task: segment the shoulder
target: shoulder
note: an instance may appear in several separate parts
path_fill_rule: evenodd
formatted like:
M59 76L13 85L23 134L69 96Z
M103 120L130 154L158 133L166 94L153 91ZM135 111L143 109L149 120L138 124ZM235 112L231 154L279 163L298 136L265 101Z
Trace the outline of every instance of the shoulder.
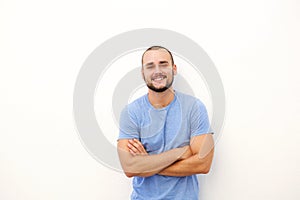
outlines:
M179 103L182 110L183 111L190 113L201 112L206 112L206 108L203 102L199 99L198 98L191 95L185 94L180 92L176 92L177 98Z
M136 99L130 103L125 106L122 111L122 113L129 113L131 115L138 115L142 110L146 108L146 103L145 98L147 98L147 95L148 94L144 95Z
M126 107L131 110L139 110L144 107L145 107L146 102L147 94L144 95L136 99L127 105Z
M197 98L191 95L176 91L176 96L181 104L189 106L192 106L196 104L203 104L200 99Z

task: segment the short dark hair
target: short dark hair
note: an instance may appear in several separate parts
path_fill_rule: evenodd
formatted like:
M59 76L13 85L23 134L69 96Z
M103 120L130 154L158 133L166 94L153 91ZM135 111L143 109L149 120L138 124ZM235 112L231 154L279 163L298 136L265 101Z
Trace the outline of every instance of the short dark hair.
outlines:
M142 58L142 64L143 66L143 62L144 54L148 51L153 50L157 50L162 49L166 50L169 54L171 58L172 63L172 67L174 65L174 61L172 53L166 48L161 46L159 46L155 45L157 46L152 46L150 47L143 53Z

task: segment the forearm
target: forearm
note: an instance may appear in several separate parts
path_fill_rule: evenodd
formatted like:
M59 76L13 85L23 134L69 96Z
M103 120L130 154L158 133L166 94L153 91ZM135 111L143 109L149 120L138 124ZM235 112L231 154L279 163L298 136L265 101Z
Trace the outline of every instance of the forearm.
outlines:
M125 173L128 177L137 176L152 176L173 163L178 160L181 156L183 154L184 150L183 148L176 148L169 151L154 155L134 155L136 156L131 155L128 151L120 150L119 151L118 150L121 163L122 166Z
M213 151L212 151L204 158L200 158L198 154L196 154L186 159L179 161L178 161L167 167L158 173L159 175L172 176L188 176L196 174L206 174L209 172L211 165L212 161Z

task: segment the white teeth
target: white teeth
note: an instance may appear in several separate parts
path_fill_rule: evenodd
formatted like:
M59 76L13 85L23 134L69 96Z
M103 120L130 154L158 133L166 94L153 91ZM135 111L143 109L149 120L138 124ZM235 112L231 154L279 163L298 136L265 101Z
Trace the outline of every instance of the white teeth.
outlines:
M165 79L162 77L153 79L155 81L159 81Z

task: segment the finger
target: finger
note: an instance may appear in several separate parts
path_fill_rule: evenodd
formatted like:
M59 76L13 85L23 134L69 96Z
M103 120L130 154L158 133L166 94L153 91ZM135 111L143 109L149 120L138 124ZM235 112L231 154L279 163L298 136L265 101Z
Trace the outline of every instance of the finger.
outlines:
M134 141L134 143L132 145L139 150L140 153L144 153L144 149L140 142L136 141Z
M134 153L130 148L129 151L134 157L136 155L135 151Z
M129 143L134 147L137 149L138 153L144 153L144 150L142 144L136 139L132 140L129 140Z
M136 148L132 145L129 143L127 145L129 149L130 150L131 150L136 153L139 152L137 148Z
M129 141L133 147L134 146L139 152L140 153L144 153L143 149L143 145L141 145L141 143L136 139L132 139L134 140Z
M143 145L139 140L135 139L134 138L135 145L140 151L142 153L147 153Z

